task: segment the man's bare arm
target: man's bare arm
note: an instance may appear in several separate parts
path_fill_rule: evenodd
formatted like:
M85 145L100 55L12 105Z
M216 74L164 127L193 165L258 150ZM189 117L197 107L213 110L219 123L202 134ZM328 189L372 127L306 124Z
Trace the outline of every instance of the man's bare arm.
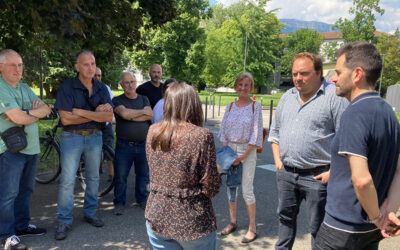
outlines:
M73 115L77 115L90 120L90 121L103 122L112 122L113 116L113 112L111 111L92 111L81 109L74 108L72 112Z
M91 121L91 120L81 116L73 114L72 112L60 110L57 112L59 113L62 124L66 126L67 125L76 125L86 123Z
M115 113L116 113L124 119L126 120L137 121L144 121L151 120L151 119L153 116L153 112L149 106L144 107L146 108L140 109L129 109L122 105L120 105L114 109Z
M20 125L29 125L35 123L38 119L37 117L30 115L29 115L24 111L19 108L16 108L5 111L5 113L10 121L11 120L14 123Z
M394 233L391 233L390 225L395 225L400 226L400 221L395 215L397 211L400 207L400 194L399 196L400 188L400 155L397 162L396 172L393 179L387 196L380 209L383 216L381 220L378 225L381 230L382 235L386 238L392 236L400 236L400 230Z
M271 141L271 146L273 154L273 156L275 164L276 170L280 170L283 166L283 164L280 158L280 149L279 144L272 142Z
M50 110L49 106L39 99L34 99L33 101L31 110L29 110L29 114L39 119L44 117L50 114L51 112L51 108Z
M363 158L359 156L351 155L347 155L350 164L352 181L355 192L358 199L363 209L367 214L370 221L379 217L380 213L377 194L373 181L372 177L369 171L367 159Z

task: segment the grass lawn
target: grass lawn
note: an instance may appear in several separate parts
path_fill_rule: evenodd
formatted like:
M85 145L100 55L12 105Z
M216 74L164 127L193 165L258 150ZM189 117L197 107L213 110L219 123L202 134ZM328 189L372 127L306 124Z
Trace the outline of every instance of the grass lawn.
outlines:
M219 105L219 101L221 97L221 106L225 106L230 103L237 99L237 94L235 93L225 93L213 92L201 91L199 94L201 102L205 104L206 97L208 97L208 102L207 102L209 105L214 98L213 96L215 96L215 105ZM270 103L272 99L273 101L273 105L275 108L278 104L279 100L283 94L284 93L279 93L271 95L262 94L258 94L255 96L257 96L256 100L261 103L261 97L262 99L262 106L270 106ZM250 97L252 98L253 95L251 93Z

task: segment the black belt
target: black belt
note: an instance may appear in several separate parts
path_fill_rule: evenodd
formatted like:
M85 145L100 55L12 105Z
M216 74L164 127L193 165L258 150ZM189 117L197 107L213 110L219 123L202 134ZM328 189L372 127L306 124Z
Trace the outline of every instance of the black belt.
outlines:
M77 134L84 136L88 136L101 130L99 129L71 129L67 129L63 128L63 132L64 131L72 133Z
M144 143L145 143L146 140L143 140L138 142L132 141L128 141L118 137L118 139L124 143L125 143L131 146L135 146L140 145Z
M288 172L297 173L310 173L321 172L328 171L330 168L330 164L327 165L319 166L318 166L314 168L302 169L285 165L284 167Z

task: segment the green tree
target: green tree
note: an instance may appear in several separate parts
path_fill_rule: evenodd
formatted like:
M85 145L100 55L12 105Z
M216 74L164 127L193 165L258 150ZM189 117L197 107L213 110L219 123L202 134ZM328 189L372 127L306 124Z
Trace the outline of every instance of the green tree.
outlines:
M144 0L112 0L108 1L82 0L55 1L51 0L37 1L33 0L17 1L0 1L1 6L0 11L0 49L11 48L21 53L26 61L36 62L40 60L40 64L30 64L31 70L29 77L26 73L24 77L37 83L39 79L34 80L31 76L41 76L44 83L49 85L48 97L53 97L58 84L64 77L74 74L73 63L76 52L83 48L93 51L96 57L96 62L100 65L121 65L120 56L126 47L143 46L143 40L141 36L141 30L161 25L175 17L176 11L173 5L174 0L154 0L150 1ZM144 19L147 20L145 28L143 24Z
M399 27L397 27L395 32L394 35L396 37L399 39L400 39L400 32Z
M173 21L167 22L163 27L148 30L144 32L144 36L146 43L145 48L135 47L135 51L132 54L132 60L135 66L140 70L147 71L150 65L156 63L161 64L163 68L164 76L177 78L178 80L190 82L198 87L202 81L200 75L204 67L204 50L205 34L204 29L200 27L200 19L208 16L210 12L206 11L209 1L201 0L180 0L175 3L177 11L177 17Z
M316 54L319 54L320 49L323 39L322 35L315 31L308 29L300 29L293 33L288 33L283 39L284 46L283 47L283 55L281 59L281 72L286 75L291 75L292 61L295 55L301 52L308 52Z
M339 18L339 19L332 28L333 29L339 28L346 43L347 42L359 41L361 40L369 42L376 43L376 38L374 37L374 33L376 29L374 24L376 19L374 14L376 13L382 15L384 14L384 10L379 5L380 0L353 0L353 7L350 8L349 13L355 17L351 20L344 18Z
M211 28L207 34L207 38L205 51L206 61L203 77L206 81L208 86L214 87L223 86L227 86L232 87L237 76L244 71L244 63L246 66L246 71L250 72L254 77L257 88L262 87L269 86L272 82L270 78L273 72L273 66L277 60L277 56L281 45L279 37L280 30L282 26L273 12L265 12L265 2L261 1L258 5L250 1L243 1L226 8L217 5L213 10L214 16L209 20L205 21L205 25L210 24ZM246 48L247 47L246 61L244 61ZM246 43L246 34L247 36L247 46Z
M400 39L394 36L384 34L378 39L377 47L382 56L383 60L383 68L382 81L381 92L383 96L386 92L387 88L391 85L398 84L400 83ZM379 85L376 87L379 88Z
M329 62L336 62L337 58L335 56L336 51L340 48L340 47L337 41L333 41L333 42L323 44L321 48L322 52L321 54L323 55L324 59L325 60Z

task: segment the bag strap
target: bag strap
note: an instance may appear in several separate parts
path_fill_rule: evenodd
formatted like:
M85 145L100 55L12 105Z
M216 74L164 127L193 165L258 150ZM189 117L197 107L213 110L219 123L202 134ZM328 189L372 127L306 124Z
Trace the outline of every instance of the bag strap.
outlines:
M252 110L254 114L255 108L256 95L253 95L253 101L252 99L253 104L252 105ZM231 102L229 108L228 112L230 112L233 105L233 102Z
M228 112L230 112L233 104L233 102L231 102L229 108Z

